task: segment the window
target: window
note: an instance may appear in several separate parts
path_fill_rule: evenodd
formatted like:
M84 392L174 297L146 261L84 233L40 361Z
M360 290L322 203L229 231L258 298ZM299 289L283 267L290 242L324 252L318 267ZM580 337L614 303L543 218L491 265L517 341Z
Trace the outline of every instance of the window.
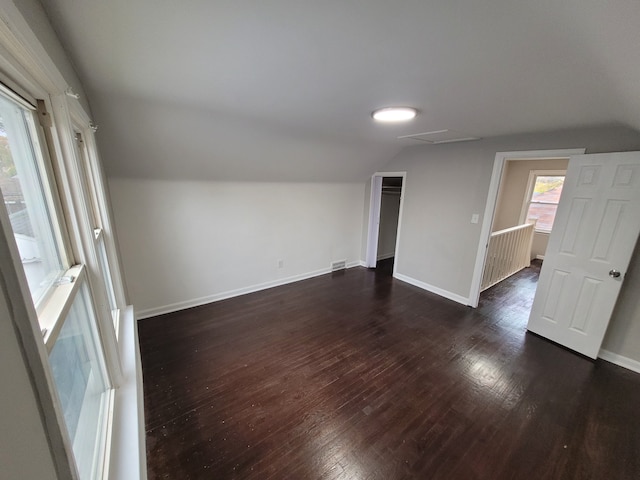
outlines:
M65 427L67 441L75 462L73 466L81 480L103 479L108 459L107 455L115 387L113 379L118 377L117 347L112 313L118 310L106 249L106 241L101 222L93 216L101 194L89 176L84 176L83 163L86 152L73 148L72 130L63 120L55 126L43 101L36 107L18 97L0 84L0 187L29 290L26 294L33 303L42 335L42 344L48 355L52 386L58 397L60 423ZM58 98L59 119L63 117L68 100L62 96ZM37 117L47 118L41 127Z
M535 219L536 223L535 231L542 233L550 233L552 229L561 195L565 177L566 171L530 171L529 184L521 216L521 224Z
M74 131L78 156L78 168L82 175L87 194L90 200L88 211L93 230L99 270L105 287L108 306L112 316L113 326L117 337L119 329L119 312L114 285L113 276L106 244L105 221L97 187L98 177L96 170L96 166L92 164L90 152L91 146L87 145L80 128L76 126Z
M100 478L103 450L102 446L106 439L104 433L107 415L110 389L92 310L86 281L76 295L66 316L49 356L52 372L59 396L68 432L75 456L80 479Z
M30 290L31 296L36 307L40 306L54 284L68 266L63 260L59 246L60 242L56 226L52 219L51 193L44 174L44 166L36 140L33 111L1 95L0 98L0 186Z

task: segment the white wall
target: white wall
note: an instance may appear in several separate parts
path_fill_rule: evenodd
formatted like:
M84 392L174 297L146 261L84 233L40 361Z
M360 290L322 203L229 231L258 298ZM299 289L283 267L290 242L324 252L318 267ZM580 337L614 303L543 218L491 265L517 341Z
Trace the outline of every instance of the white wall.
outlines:
M37 396L32 387L29 373L21 352L20 345L11 321L4 287L0 291L0 373L0 383L3 387L0 397L0 460L1 470L0 477L8 479L53 479L57 478L46 435L41 419Z
M534 134L516 135L456 144L419 146L406 148L381 171L406 171L402 232L396 264L397 272L420 284L434 287L449 296L466 299L469 295L484 209L486 204L489 184L496 152L572 148L586 148L588 153L640 150L640 132L622 127L603 127ZM625 352L640 362L640 352L628 345L640 345L640 312L629 290L638 289L638 282L628 281L624 286L617 310L612 319L604 347L616 353ZM480 223L471 225L470 220L473 213L480 213ZM633 336L621 343L621 329Z
M120 179L110 179L111 196L129 294L137 312L143 316L216 300L231 295L328 271L331 261L345 259L349 262L359 263L364 189L363 184L197 182ZM278 268L278 260L283 260L283 268Z
M168 87L166 98L162 100L143 97L122 97L108 92L92 96L92 107L101 126L97 138L108 178L135 178L164 180L262 182L360 182L397 152L398 145L382 145L373 140L355 139L330 139L319 136L316 130L284 128L275 118L265 119L246 118L227 111L223 112L198 105L186 105L172 98L172 89Z
M603 349L629 359L640 362L640 294L640 241L636 246L635 252L625 276L624 283L613 314L611 323L607 331L602 347Z
M15 0L13 2L22 15L50 58L74 92L79 95L79 100L84 109L88 112L90 111L88 99L83 86L75 70L49 21L49 20L42 6L38 0Z
M377 259L385 259L394 256L396 244L398 222L399 218L400 200L400 195L394 194L387 194L383 193L381 199L380 219L379 230Z

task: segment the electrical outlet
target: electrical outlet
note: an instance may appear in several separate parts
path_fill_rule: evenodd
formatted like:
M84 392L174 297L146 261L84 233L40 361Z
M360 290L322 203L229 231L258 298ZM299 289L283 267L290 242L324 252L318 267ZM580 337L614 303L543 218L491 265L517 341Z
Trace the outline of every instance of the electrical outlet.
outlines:
M277 262L277 267L279 268L283 268L283 263L284 263L282 259L279 259Z
M479 221L479 214L472 214L471 221L472 224L477 224Z

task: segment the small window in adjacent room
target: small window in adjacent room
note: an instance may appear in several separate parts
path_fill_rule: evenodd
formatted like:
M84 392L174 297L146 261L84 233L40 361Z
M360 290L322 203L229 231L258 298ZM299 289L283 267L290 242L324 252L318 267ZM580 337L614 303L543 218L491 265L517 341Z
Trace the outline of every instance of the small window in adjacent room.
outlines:
M553 225L565 178L566 171L531 171L529 178L529 185L522 212L521 223L532 220L536 220L536 226L535 231L543 233L550 233Z

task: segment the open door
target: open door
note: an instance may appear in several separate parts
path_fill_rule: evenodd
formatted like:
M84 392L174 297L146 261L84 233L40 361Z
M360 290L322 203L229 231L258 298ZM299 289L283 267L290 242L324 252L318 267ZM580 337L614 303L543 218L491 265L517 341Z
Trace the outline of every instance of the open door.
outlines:
M640 152L571 156L561 199L545 257L527 329L593 359L597 356L640 231Z
M369 219L368 242L367 240L366 265L367 268L376 268L379 230L383 176L373 175L371 183L371 193Z
M406 172L377 172L372 177L371 184L371 188L367 242L365 262L365 266L369 268L376 268L378 257L378 253L383 187L383 183L385 189L394 190L394 192L400 194L400 205L397 214L397 222L395 232L395 244L393 256L397 261L402 213L403 197L402 193L406 184ZM385 246L389 246L388 236L382 239ZM394 275L396 268L396 264L394 261Z

